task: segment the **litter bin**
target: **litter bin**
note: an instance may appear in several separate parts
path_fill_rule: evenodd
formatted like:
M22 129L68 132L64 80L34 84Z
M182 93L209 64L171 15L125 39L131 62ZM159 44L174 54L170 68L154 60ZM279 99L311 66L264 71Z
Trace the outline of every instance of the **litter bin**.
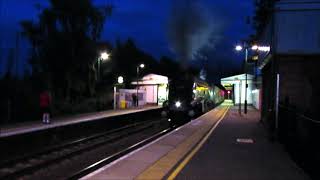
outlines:
M125 100L121 100L120 104L120 108L123 109L127 108L126 107L126 101Z

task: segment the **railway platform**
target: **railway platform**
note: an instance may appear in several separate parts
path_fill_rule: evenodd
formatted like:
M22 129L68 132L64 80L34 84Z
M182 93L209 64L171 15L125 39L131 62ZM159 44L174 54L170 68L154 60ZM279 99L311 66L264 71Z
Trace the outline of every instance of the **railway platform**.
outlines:
M123 115L135 113L146 111L153 110L161 108L160 106L147 106L143 107L129 109L120 110L111 110L89 113L81 114L62 117L52 118L51 123L49 124L43 124L41 120L22 123L13 124L11 125L7 125L0 127L0 138L8 137L22 134L27 133L54 128L64 126L96 120L104 118L111 118L111 117Z
M81 179L189 179L210 179L229 180L233 179L244 180L267 180L271 179L276 180L303 180L309 178L290 158L281 145L275 142L270 142L267 137L265 129L259 122L259 112L252 108L248 108L248 114L240 116L236 107L227 102L198 118L151 143L134 151L123 157L85 176Z

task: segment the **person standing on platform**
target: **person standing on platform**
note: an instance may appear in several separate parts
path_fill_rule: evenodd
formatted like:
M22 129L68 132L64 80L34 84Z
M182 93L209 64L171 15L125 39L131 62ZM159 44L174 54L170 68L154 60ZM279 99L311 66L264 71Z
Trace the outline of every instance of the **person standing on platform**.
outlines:
M133 106L137 107L137 98L136 94L132 93L132 98Z
M42 117L42 122L45 124L49 124L50 122L50 112L51 98L50 94L48 90L46 90L41 93L40 94L40 106Z

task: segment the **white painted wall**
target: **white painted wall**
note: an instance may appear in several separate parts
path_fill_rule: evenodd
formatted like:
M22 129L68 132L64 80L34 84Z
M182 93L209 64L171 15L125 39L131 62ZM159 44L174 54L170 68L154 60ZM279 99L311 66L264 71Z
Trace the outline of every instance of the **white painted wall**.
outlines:
M260 108L260 92L262 92L258 89L256 89L250 92L252 95L252 104L255 108L259 110Z
M167 99L167 91L166 86L163 86L159 85L159 91L158 89L158 85L144 85L146 86L141 86L140 89L145 91L146 93L146 103L156 103L158 102L158 98L162 98Z
M149 103L157 103L157 85L147 85L149 86L144 86L141 88L145 88L146 92L146 102Z
M234 85L235 89L234 87L234 92L235 102L233 103L238 104L239 104L240 98L240 92L239 94L240 90L239 86L240 88L239 84L240 86L239 82L235 82Z
M235 94L235 104L239 104L240 100L240 93L241 95L241 104L244 104L245 100L245 80L239 80L239 81L234 83L235 85L234 96ZM252 81L250 80L248 81L247 98L247 102L248 104L252 104L252 92L251 94L252 88ZM239 88L240 86L241 88L241 89Z

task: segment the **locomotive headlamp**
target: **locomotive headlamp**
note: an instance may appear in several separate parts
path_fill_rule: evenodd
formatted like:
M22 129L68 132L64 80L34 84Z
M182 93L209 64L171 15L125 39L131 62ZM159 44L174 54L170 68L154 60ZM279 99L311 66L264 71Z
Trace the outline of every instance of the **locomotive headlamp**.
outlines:
M175 105L177 108L181 107L181 102L179 101L178 100L175 104Z

